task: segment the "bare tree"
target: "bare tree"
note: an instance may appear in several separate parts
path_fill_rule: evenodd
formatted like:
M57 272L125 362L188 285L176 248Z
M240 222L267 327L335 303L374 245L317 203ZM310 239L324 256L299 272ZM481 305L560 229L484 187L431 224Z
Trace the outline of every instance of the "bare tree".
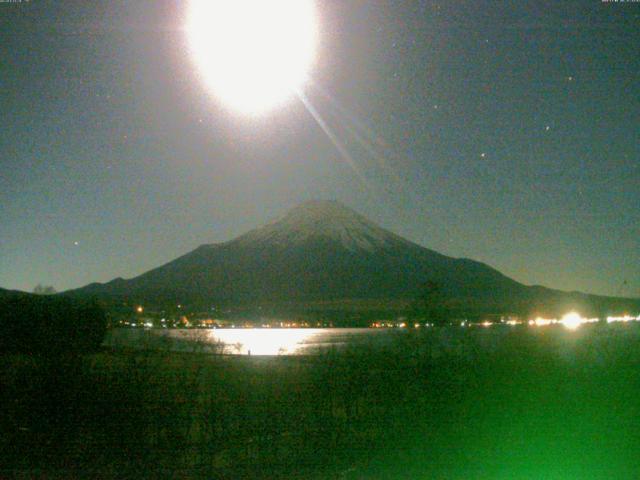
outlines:
M422 287L414 303L414 310L419 315L425 318L426 321L435 325L443 325L447 324L449 317L446 307L446 303L442 285L438 282L429 279Z
M43 286L43 285L39 283L34 287L33 292L34 293L40 295L51 295L57 293L56 289L52 286Z

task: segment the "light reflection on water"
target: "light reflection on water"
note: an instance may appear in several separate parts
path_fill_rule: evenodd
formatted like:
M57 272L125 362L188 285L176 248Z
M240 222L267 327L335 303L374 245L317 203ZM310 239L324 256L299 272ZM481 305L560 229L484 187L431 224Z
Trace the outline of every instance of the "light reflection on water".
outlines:
M313 338L322 334L322 330L318 329L218 329L206 331L209 343L221 342L226 346L225 353L261 355L294 354L307 347Z
M381 331L369 329L322 329L300 328L245 329L191 329L187 330L177 329L121 329L110 331L104 345L119 348L129 348L156 349L189 352L220 353L236 355L296 355L316 352L320 349L334 347L365 340L375 336L381 337Z

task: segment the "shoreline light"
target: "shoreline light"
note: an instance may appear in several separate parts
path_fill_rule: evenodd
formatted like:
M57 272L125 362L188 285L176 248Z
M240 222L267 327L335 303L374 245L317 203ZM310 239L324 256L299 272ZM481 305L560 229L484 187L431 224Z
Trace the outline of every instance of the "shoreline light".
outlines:
M557 323L557 319L547 319L539 317L538 317L534 320L529 321L529 325L541 326L545 326Z
M611 316L607 317L607 323L622 322L640 321L640 314L636 317L631 316L627 315L622 315L624 316Z
M560 323L565 327L569 329L574 330L578 328L583 323L583 319L580 315L575 312L566 313L562 318L559 323Z
M532 326L546 326L559 324L570 330L577 330L581 325L600 322L598 318L588 318L582 316L576 312L569 312L560 319L555 319L557 318L550 319L539 317L528 321L528 324Z

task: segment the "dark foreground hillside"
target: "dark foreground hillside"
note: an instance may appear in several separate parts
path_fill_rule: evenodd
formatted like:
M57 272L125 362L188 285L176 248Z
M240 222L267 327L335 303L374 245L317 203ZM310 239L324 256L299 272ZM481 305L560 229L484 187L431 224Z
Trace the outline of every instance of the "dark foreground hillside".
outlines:
M212 479L477 479L637 479L640 447L640 330L638 325L591 326L572 333L561 328L529 329L486 328L396 332L394 342L383 349L359 348L309 357L229 357L153 352L112 352L54 357L5 355L0 364L0 478L93 479L151 478Z

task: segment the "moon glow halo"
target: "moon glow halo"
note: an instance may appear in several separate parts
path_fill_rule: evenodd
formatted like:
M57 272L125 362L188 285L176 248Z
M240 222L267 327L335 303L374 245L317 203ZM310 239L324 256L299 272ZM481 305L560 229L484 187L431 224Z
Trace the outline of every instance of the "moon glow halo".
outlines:
M314 0L191 0L188 8L186 29L191 52L205 84L209 86L213 94L230 107L246 114L257 115L270 110L286 101L308 80L309 71L314 60L317 43L317 21Z

